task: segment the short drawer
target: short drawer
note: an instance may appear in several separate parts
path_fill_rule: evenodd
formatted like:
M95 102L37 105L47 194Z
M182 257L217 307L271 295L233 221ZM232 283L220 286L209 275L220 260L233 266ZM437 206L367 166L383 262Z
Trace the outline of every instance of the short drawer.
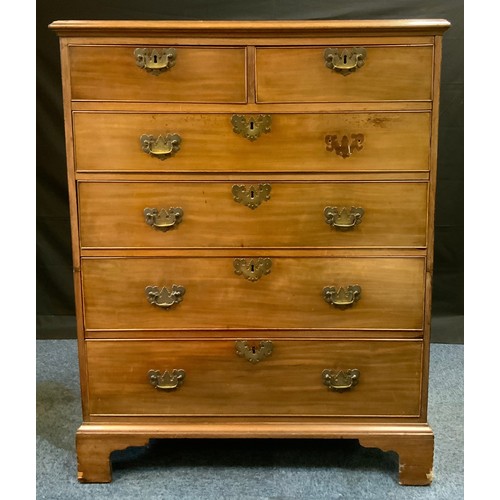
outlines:
M360 47L365 50L364 54L355 47L333 45L328 47L280 48L258 48L256 67L257 95L258 102L359 102L382 101L431 100L433 52L433 46L410 46Z
M426 247L427 201L427 182L358 182L290 183L269 181L260 183L142 182L79 182L80 230L81 245L85 248L278 247L350 247L389 246Z
M260 342L210 341L86 341L87 357L89 408L92 416L231 415L290 415L368 417L372 416L417 417L420 412L420 398L422 347L421 341L331 341L273 340L267 339L262 348ZM260 356L260 349L265 349L260 362L251 362L245 356L245 350L253 350Z
M424 280L424 258L417 257L343 258L319 257L266 257L265 253L251 257L82 258L85 327L89 330L115 329L119 330L246 329L336 329L343 330L366 329L421 329L423 316Z
M183 171L277 171L366 171L429 170L430 114L426 112L407 112L304 114L261 114L269 117L269 130L252 141L234 131L233 114L155 114L74 112L75 160L78 171L178 172ZM257 128L260 115L243 115L246 126Z
M179 47L86 46L70 46L71 98L75 100L128 101L153 102L222 102L241 103L246 102L246 50L241 48ZM136 53L137 49L144 49L146 56L154 59L155 54L160 67L164 49L175 56L168 56L163 59L175 60L175 64L166 70L149 71L139 66Z

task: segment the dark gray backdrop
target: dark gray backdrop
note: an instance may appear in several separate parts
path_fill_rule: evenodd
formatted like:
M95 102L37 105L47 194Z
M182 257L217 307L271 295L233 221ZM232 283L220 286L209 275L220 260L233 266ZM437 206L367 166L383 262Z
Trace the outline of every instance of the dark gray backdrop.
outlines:
M43 0L37 3L37 292L37 338L75 338L74 305L69 216L64 141L63 119L58 38L46 27L51 21L63 19L228 19L258 20L263 19L374 19L447 18L453 26L444 36L436 216L432 341L437 342L463 342L463 70L463 2L459 0L364 0L360 1L316 0L184 0L180 1L134 0Z

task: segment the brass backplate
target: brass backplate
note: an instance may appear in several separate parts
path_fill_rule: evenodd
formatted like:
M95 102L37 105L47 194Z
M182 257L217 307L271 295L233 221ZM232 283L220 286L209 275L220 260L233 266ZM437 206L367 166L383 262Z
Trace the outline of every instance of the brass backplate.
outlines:
M269 115L248 116L240 115L232 115L231 122L233 126L233 131L237 134L241 135L250 141L254 141L263 134L269 133L271 130L271 116Z
M360 371L357 369L352 369L335 371L333 370L325 369L322 373L323 382L330 390L338 392L343 392L350 389L359 383Z
M148 302L163 309L169 309L182 301L185 293L185 288L182 286L173 284L171 288L163 287L162 288L152 285L146 287L145 292Z
M244 276L248 280L253 282L259 280L263 276L268 274L271 272L272 262L270 258L258 257L260 258L252 258L248 259L242 258L238 258L234 259L233 264L235 274Z
M273 342L269 340L260 341L258 346L253 345L251 346L248 341L242 340L238 340L235 342L236 352L239 356L244 357L248 361L253 364L257 363L268 357L272 354L273 348Z
M271 188L270 184L265 183L265 184L252 185L248 186L242 185L233 185L232 188L233 200L248 207L253 210L260 206L264 201L268 201L270 198Z
M344 309L351 306L361 298L361 286L357 285L349 285L345 287L330 286L323 288L323 299L329 304L340 309Z
M137 48L134 52L136 63L138 67L153 75L157 76L173 67L176 61L176 52L175 48Z
M324 210L325 222L333 228L343 231L350 230L362 222L362 218L364 214L364 209L360 207L350 207L350 210L346 207L335 207L327 206Z
M329 48L325 49L324 54L325 63L326 67L344 76L348 76L364 65L367 55L366 49L362 47L354 47L350 48Z
M182 222L183 210L178 207L171 207L167 210L163 208L159 210L155 208L145 208L144 211L145 222L155 229L160 231L165 232L174 228Z

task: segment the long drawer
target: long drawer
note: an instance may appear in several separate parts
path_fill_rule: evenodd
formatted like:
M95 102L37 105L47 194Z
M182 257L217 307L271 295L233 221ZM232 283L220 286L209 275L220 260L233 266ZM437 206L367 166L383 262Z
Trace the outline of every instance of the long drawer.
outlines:
M286 183L280 182L260 183L194 182L188 183L170 182L81 182L79 186L80 234L82 248L265 247L340 247L393 246L424 247L426 243L427 183L361 183Z
M245 126L235 128L244 134L234 132L233 114L173 114L74 112L75 154L76 168L80 171L150 171L154 172L203 171L342 171L378 170L385 171L402 170L429 170L430 112L404 112L305 114L244 115ZM244 138L246 127L259 127L259 116L269 116L269 132L264 132L254 140Z
M391 416L415 417L419 415L422 354L422 341L300 341L267 339L263 343L248 341L144 341L86 341L90 415L260 415ZM247 351L256 352L261 359L252 363L252 355L244 356Z
M159 102L216 102L241 103L246 102L246 48L196 47L93 46L74 46L69 48L71 79L71 98L77 100L95 100ZM149 70L140 66L147 56L151 64ZM162 56L166 64L168 58L170 68L153 70L162 66ZM137 49L141 51L138 59Z
M320 329L421 329L423 320L424 286L424 258L414 257L369 258L281 257L269 259L264 254L260 257L236 258L216 257L126 258L82 258L82 271L85 327L90 330L123 329L181 330L186 329Z
M355 47L333 45L328 47L278 48L258 48L256 66L257 98L259 102L359 102L382 101L422 100L431 100L433 52L433 46L404 46L360 47L365 50L364 54ZM339 67L335 69L326 65L332 63L335 56ZM352 66L351 70L342 70L342 63L346 66Z

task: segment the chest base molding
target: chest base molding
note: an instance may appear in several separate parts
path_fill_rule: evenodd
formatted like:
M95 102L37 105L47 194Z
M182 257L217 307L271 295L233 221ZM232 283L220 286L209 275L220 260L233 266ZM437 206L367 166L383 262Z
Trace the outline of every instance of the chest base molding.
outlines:
M140 424L84 424L79 428L76 438L78 461L78 481L85 483L104 483L111 482L112 472L110 457L111 452L133 446L147 446L150 439L201 438L235 438L332 439L358 439L361 446L369 448L375 447L387 451L395 451L399 456L399 485L427 485L431 483L433 475L433 456L434 436L430 427L426 424L415 423L411 424L353 424L304 422L300 423L289 422L241 423L204 423Z

